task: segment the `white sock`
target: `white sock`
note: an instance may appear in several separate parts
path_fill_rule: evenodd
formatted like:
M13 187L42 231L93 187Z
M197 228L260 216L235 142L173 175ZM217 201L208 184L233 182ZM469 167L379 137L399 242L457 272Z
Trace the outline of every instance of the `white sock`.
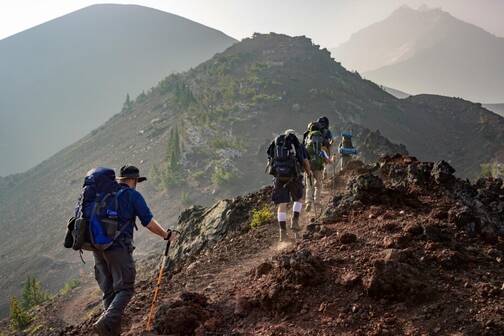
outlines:
M277 214L278 222L286 222L287 218L287 214L284 212L278 212Z
M293 211L296 212L300 213L302 208L302 203L300 202L294 202L293 207Z

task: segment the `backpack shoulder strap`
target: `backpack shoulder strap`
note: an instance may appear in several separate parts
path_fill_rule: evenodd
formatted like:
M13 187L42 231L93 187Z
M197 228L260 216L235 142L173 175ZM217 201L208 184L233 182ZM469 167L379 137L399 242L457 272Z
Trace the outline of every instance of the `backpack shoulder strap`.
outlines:
M121 189L116 193L115 202L115 208L118 213L119 211L119 205L118 200L120 195L121 195L125 192L131 190L131 188L127 187L121 187ZM130 223L131 224L133 225L136 231L138 231L138 227L136 224L136 223L135 219L133 219L122 228L121 227L120 233L122 233L125 227L128 227ZM128 199L131 204L132 194L133 193L129 192L128 192Z

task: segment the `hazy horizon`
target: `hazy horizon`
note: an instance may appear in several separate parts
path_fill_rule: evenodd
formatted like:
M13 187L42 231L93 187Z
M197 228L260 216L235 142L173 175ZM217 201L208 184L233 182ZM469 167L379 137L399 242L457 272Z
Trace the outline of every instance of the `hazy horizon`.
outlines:
M432 7L440 7L460 19L479 26L497 36L504 37L504 21L500 19L504 9L504 1L492 0L475 1L467 0L384 0L378 3L372 0L336 0L317 0L311 3L301 0L279 0L275 2L260 0L252 2L239 2L231 0L220 0L212 1L211 5L206 0L190 0L183 2L169 2L161 0L112 1L106 2L91 0L77 0L73 1L51 0L43 2L32 0L5 1L0 10L0 40L61 16L88 6L102 3L135 4L150 7L181 16L219 30L237 39L242 39L251 35L255 32L277 32L292 35L306 35L322 46L329 48L335 47L349 39L352 34L369 25L385 18L393 11L402 5L408 5L416 8L423 4Z

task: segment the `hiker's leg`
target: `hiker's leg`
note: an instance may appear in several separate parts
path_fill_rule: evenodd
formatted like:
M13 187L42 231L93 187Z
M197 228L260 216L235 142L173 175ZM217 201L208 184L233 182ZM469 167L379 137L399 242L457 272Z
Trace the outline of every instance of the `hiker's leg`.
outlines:
M291 229L294 231L299 231L300 229L299 223L300 213L302 209L302 204L301 200L294 202L293 206L293 210L291 224Z
M346 155L342 155L341 158L341 171L343 171L345 169L348 162L350 158L350 156Z
M104 257L104 252L100 251L96 252L93 252L95 263L94 269L95 273L95 278L103 294L102 298L104 309L107 310L110 304L114 298L113 281L112 275L108 267L108 265Z
M290 195L289 190L286 184L287 182L275 180L275 182L272 194L272 199L275 204L278 205L277 213L277 217L279 226L280 236L280 241L285 241L287 238L286 227L287 209L287 205L290 201Z
M114 298L106 312L104 317L107 325L111 330L113 335L120 332L121 319L124 311L134 293L134 287L136 272L134 261L132 256L133 246L124 244L124 246L117 247L110 251L105 252L105 257L110 268L113 280Z
M321 170L315 170L314 172L313 170L314 176L314 181L315 179L314 185L315 183L314 198L317 205L320 203L320 199L322 194L323 180L323 171Z
M292 231L299 231L300 229L299 224L299 220L300 214L302 207L302 199L304 192L304 188L303 179L304 178L300 177L290 183L289 189L291 197L294 201L292 210L291 227Z
M278 205L277 214L277 218L279 226L279 241L283 241L287 240L286 223L287 217L287 203L282 203Z
M305 173L305 179L306 183L305 184L306 192L305 201L306 207L306 211L310 211L312 205L314 189L313 186L314 178L312 177L311 181L308 176Z

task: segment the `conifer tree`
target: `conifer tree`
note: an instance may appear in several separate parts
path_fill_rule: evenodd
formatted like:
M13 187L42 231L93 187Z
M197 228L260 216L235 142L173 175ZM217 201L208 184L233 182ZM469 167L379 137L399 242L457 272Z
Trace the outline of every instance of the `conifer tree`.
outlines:
M29 309L34 306L38 305L44 302L49 299L49 294L43 290L41 285L39 281L34 277L28 276L27 280L24 285L22 293L22 305L24 309Z
M31 321L30 317L26 311L22 307L19 303L16 297L12 297L10 303L10 325L12 329L17 330L21 330L25 328Z

